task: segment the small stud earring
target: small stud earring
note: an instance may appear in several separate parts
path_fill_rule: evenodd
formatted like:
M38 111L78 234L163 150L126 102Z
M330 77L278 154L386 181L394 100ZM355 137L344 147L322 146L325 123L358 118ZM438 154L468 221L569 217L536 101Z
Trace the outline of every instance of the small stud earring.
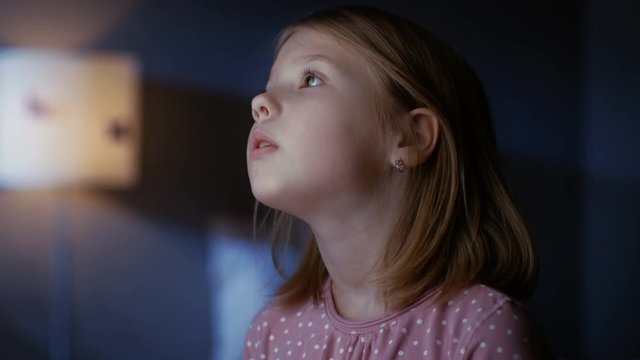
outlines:
M399 159L395 161L394 166L400 173L402 173L404 172L406 168L402 160L400 159Z

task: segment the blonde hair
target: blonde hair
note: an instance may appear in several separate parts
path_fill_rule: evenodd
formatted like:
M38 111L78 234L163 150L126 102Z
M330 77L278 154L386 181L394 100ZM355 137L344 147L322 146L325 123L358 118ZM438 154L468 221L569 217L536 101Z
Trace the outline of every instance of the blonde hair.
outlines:
M511 192L501 171L489 105L482 85L469 65L449 47L423 28L407 20L376 8L357 6L343 6L315 12L284 29L279 38L276 52L297 29L308 28L327 34L354 50L367 61L380 86L379 92L381 120L384 129L392 128L411 136L408 121L396 115L423 106L437 113L440 119L440 136L435 150L427 161L403 174L410 177L407 192L403 194L406 205L393 233L398 238L387 243L380 271L371 277L383 290L388 309L398 309L408 306L428 290L440 288L439 303L475 282L494 287L521 301L532 294L537 281L537 258L527 227L513 200ZM276 301L283 305L293 305L311 298L319 302L328 275L317 246L312 236L297 268L278 289ZM280 269L278 255L281 237L274 237L272 254L276 267ZM281 213L276 215L276 222L281 222L286 214Z

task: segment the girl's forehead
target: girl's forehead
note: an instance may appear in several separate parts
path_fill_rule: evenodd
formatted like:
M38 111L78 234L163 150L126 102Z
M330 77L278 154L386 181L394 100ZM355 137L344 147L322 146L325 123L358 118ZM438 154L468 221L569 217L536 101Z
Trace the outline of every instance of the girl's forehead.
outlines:
M272 74L292 64L306 62L312 59L322 58L331 62L337 67L350 67L354 65L360 66L366 65L364 59L354 51L333 36L325 32L305 27L300 27L292 30L285 38L276 55L271 71Z
M296 28L288 35L279 49L276 57L276 61L283 58L298 57L304 56L307 53L313 52L316 53L338 53L347 51L338 42L336 39L329 35L314 29L306 28Z

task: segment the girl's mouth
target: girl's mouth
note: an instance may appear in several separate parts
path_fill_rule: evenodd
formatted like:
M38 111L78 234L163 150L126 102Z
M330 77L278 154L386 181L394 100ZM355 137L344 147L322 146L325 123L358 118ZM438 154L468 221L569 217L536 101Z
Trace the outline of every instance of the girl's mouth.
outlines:
M278 146L265 132L255 127L251 132L249 139L249 156L252 160L260 158L276 150Z

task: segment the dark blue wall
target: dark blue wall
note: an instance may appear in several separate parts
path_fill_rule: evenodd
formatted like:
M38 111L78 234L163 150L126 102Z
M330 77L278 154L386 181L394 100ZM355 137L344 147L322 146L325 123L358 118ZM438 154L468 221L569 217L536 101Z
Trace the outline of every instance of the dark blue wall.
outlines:
M581 156L585 181L582 212L583 220L582 254L585 270L584 275L582 308L588 325L585 335L585 352L596 355L629 355L640 356L640 344L635 327L640 321L640 312L637 306L640 302L639 278L640 232L640 143L638 139L640 132L640 49L638 16L640 8L637 2L607 2L590 0L585 19L585 36L588 40L584 53L584 84L582 100L582 126L583 152Z
M374 3L423 24L453 45L473 65L486 87L495 116L497 134L508 176L534 234L541 258L540 286L529 304L558 354L567 357L640 357L636 326L640 322L637 255L640 245L640 181L638 108L640 76L637 15L640 9L635 1L574 0L562 2L426 1L419 4L406 0ZM72 202L75 236L92 238L96 247L76 244L79 289L75 299L77 335L82 342L73 349L77 358L206 358L210 327L201 321L209 319L206 289L204 247L207 220L216 214L250 215L251 201L244 165L244 143L250 122L249 101L264 85L270 64L273 39L282 26L313 8L333 3L319 0L305 5L293 1L225 3L162 1L141 1L107 33L84 47L93 49L126 51L137 55L144 68L142 186L126 192L84 194L90 198L105 198L119 205L115 216L97 200ZM0 350L46 359L47 276L42 264L26 255L46 258L46 250L20 252L12 246L28 239L44 243L50 232L47 221L56 209L45 210L40 226L26 230L12 221L16 209L28 207L29 200L7 193L0 198L4 211L0 212L1 286L0 297ZM136 269L132 277L113 268L119 262L100 260L99 253L119 250L126 269ZM92 228L102 228L102 240L87 234ZM183 338L174 338L177 325ZM99 265L113 270L101 274ZM93 209L83 218L81 209Z

